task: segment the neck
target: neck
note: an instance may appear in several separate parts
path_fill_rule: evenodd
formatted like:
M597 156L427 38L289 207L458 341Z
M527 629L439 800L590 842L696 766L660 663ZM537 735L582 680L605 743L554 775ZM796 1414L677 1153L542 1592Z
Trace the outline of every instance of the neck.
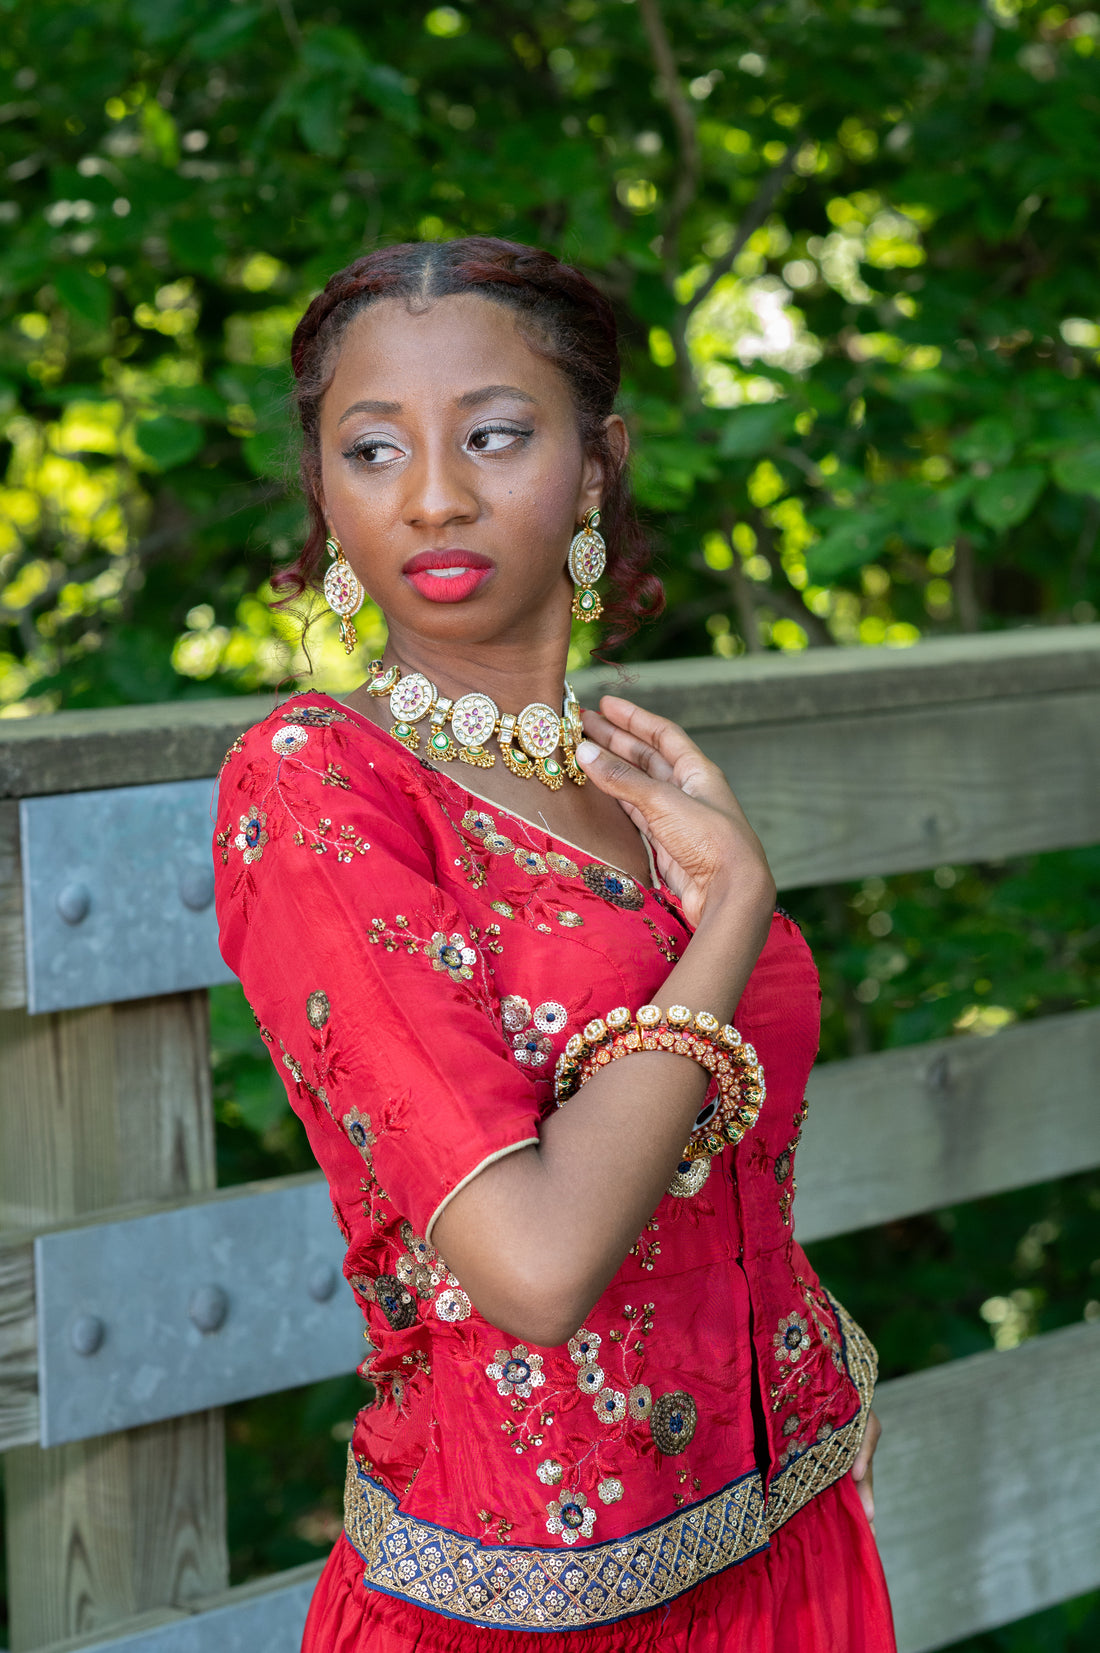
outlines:
M487 693L503 711L516 712L531 702L542 701L559 710L562 699L568 649L568 636L525 641L522 645L437 642L410 634L391 631L383 657L385 666L396 665L402 674L420 671L444 694L453 700L467 692Z

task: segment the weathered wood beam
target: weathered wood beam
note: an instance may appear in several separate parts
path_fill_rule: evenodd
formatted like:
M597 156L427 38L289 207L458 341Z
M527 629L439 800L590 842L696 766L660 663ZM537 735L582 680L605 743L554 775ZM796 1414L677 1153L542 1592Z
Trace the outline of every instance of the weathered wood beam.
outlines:
M740 730L770 724L787 725L878 713L1100 690L1100 624L927 640L907 649L810 650L798 656L765 655L748 660L691 659L639 665L618 678L608 667L576 674L575 685L584 703L594 703L602 685L654 708L694 731ZM276 695L263 695L121 707L0 721L0 799L213 775L234 736L274 708Z
M1100 1008L1054 1015L1003 1029L992 1037L956 1037L819 1066L812 1073L807 1095L809 1113L796 1169L800 1189L794 1207L798 1240L807 1242L1100 1166Z
M926 1653L1100 1587L1100 1408L1095 1404L1100 1377L1100 1323L1050 1332L1011 1351L972 1356L881 1385L875 1404L884 1430L875 1465L876 1526L897 1620L899 1653Z

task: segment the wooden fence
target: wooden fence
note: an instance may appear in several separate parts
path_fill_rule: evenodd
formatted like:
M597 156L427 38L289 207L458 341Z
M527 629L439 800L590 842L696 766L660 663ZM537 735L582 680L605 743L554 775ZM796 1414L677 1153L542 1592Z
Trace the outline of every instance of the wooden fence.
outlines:
M196 1219L232 1197L262 1219L282 1184L216 1193L205 987L38 1014L28 1013L19 800L214 776L232 736L271 707L261 698L74 713L0 725L0 1451L5 1449L12 1650L96 1648L143 1653L294 1653L316 1567L228 1590L221 1411L126 1412L154 1420L52 1446L40 1334L49 1314L45 1260L73 1229L90 1249L100 1225L187 1212ZM723 765L770 852L780 889L1092 843L1100 839L1100 625L938 641L901 651L816 651L798 658L675 662L642 669L627 692L682 722ZM879 1531L904 1653L933 1649L1100 1585L1100 1323L1045 1334L1011 1352L982 1354L882 1385L876 1405L886 1426L876 1472ZM1100 1009L1013 1026L991 1038L961 1038L824 1065L813 1076L796 1214L804 1242L1100 1165ZM268 1359L268 1390L297 1382L290 1354ZM229 1374L222 1400L257 1392L256 1379ZM303 1201L317 1196L317 1178L293 1179Z

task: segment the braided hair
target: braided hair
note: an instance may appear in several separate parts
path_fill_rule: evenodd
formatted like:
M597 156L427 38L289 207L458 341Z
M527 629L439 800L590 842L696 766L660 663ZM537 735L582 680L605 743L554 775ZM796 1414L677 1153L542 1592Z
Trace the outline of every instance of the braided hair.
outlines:
M333 376L340 340L354 316L379 299L401 299L412 310L426 308L443 296L472 293L515 309L527 344L561 371L570 387L583 448L603 462L607 484L601 508L600 530L608 546L607 576L612 590L605 606L608 630L603 647L610 650L625 642L645 619L659 615L665 601L660 581L648 570L649 552L636 514L625 469L614 461L604 427L619 388L620 368L615 318L609 301L579 270L563 263L546 251L494 238L474 236L440 243L406 243L377 249L337 272L305 311L292 338L291 359L296 382L295 400L302 428L301 476L309 514L308 536L297 559L273 578L273 586L291 600L319 582L327 532L321 496L320 407Z

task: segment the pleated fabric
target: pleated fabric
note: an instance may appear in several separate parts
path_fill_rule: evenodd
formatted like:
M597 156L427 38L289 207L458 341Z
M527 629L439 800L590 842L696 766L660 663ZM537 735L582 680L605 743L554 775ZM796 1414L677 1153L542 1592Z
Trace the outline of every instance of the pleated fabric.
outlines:
M540 1653L780 1653L896 1653L890 1605L878 1551L854 1484L847 1474L803 1508L775 1534L768 1550L701 1584L665 1607L603 1627L565 1632L513 1632L473 1627L378 1593L363 1586L361 1560L346 1538L339 1539L319 1581L306 1624L301 1653Z

